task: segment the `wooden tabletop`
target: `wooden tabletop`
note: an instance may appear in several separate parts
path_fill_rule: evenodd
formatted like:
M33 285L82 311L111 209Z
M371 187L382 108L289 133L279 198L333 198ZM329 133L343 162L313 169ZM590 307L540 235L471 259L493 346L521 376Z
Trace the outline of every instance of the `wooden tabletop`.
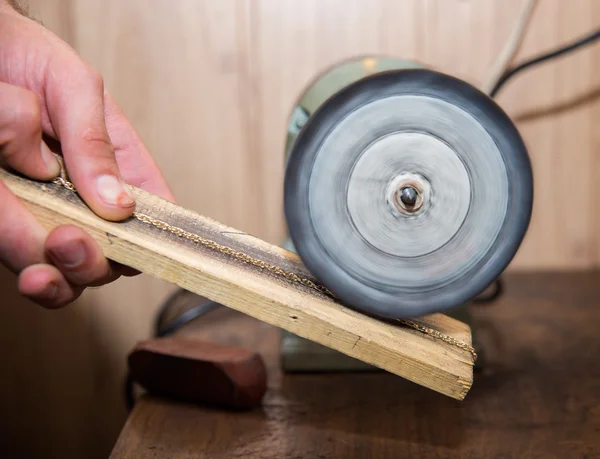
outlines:
M262 408L249 412L232 412L189 405L148 397L138 401L115 446L111 458L340 458L561 458L600 458L600 273L580 274L515 274L506 276L506 293L502 299L492 305L473 308L476 333L484 347L483 369L476 374L472 390L461 403L387 373L351 374L283 375L279 367L279 330L229 310L216 310L181 333L252 348L261 352L269 368L269 389Z

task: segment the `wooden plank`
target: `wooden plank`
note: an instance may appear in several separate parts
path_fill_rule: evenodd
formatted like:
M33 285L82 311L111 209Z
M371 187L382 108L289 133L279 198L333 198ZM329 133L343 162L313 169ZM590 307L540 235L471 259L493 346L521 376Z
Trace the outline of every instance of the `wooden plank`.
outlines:
M211 299L268 323L282 328L456 399L463 399L471 386L473 361L469 352L414 330L394 324L384 323L356 312L339 304L310 286L311 276L295 254L201 216L134 187L130 189L137 202L136 214L149 216L163 223L157 226L134 218L118 223L105 221L91 212L75 193L59 184L35 182L0 169L0 177L14 194L19 197L47 229L69 223L78 225L87 231L99 242L108 258ZM418 320L423 325L467 344L471 343L470 330L467 325L443 315L435 314ZM266 266L274 266L275 270L265 269L181 236L181 231L199 236L236 252L246 254ZM306 279L308 283L301 283L292 279ZM165 225L177 231L164 230ZM287 274L278 276L277 270Z

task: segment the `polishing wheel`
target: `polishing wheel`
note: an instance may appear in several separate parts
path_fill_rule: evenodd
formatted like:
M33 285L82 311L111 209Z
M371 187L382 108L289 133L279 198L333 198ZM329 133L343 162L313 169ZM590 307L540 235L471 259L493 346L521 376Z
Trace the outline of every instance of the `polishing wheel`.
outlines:
M471 300L491 284L509 264L524 238L531 216L533 196L532 172L527 150L515 126L504 112L491 98L462 80L428 69L410 68L374 73L345 86L324 101L305 121L288 153L284 195L286 219L295 250L312 274L346 305L364 313L385 318L403 318L450 310Z

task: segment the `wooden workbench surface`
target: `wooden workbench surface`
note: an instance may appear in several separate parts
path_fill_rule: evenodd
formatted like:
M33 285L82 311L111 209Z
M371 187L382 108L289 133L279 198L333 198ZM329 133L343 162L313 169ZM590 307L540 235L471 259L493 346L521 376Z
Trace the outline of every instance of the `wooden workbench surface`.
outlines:
M323 375L282 375L278 365L279 333L277 329L228 310L216 311L182 332L261 350L269 368L269 388L262 410L235 413L175 403L163 399L145 398L137 403L115 447L111 458L310 458L515 458L600 458L600 273L590 274L532 274L507 276L506 295L495 304L474 309L476 330L485 348L484 370L476 374L473 387L464 402L456 401L386 373Z

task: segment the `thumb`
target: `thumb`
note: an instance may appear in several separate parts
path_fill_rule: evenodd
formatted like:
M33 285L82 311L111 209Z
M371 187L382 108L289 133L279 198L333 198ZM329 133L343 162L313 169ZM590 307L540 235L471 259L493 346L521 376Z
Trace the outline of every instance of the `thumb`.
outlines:
M69 56L51 61L46 84L46 103L52 124L58 135L67 171L78 192L95 213L108 220L119 221L131 216L135 207L135 201L129 193L122 177L115 157L115 153L106 128L104 113L104 91L102 78L97 72L76 57Z

